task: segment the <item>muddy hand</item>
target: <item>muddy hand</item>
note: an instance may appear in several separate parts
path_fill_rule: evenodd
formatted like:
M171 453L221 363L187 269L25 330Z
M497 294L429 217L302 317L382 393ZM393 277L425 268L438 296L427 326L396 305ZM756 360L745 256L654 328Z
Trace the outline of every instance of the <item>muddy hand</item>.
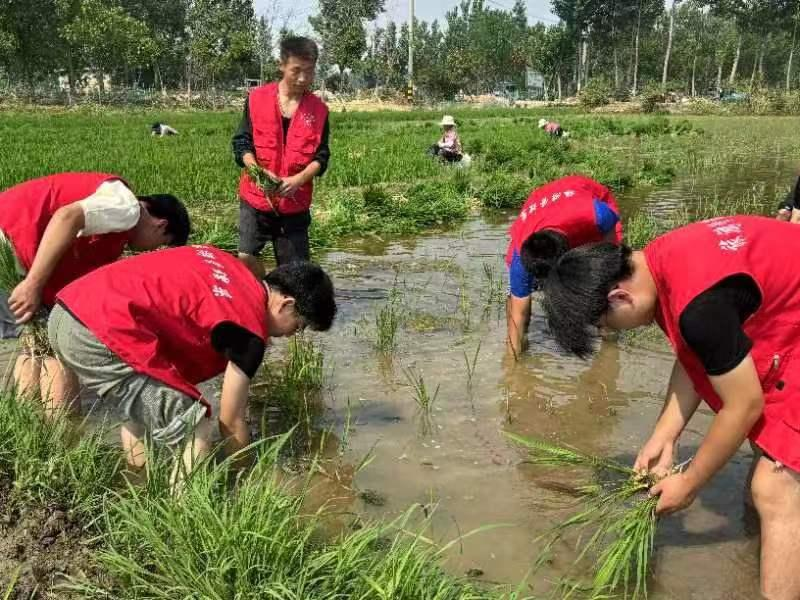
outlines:
M19 284L14 289L9 297L8 304L16 319L16 324L23 324L29 322L37 312L41 305L41 288L25 279Z
M667 440L651 437L638 454L633 468L638 473L642 475L652 474L657 479L666 477L671 471L674 460L674 450L675 444L674 440Z
M696 498L697 490L692 480L688 477L686 473L676 473L665 478L653 486L650 490L650 496L659 496L659 500L656 508L656 513L660 515L667 515L684 509L690 506Z

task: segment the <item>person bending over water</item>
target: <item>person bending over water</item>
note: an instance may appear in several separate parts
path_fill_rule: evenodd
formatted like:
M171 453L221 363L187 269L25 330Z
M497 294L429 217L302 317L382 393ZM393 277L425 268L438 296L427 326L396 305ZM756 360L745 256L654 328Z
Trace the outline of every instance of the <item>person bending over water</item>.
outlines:
M605 240L621 243L622 229L617 204L610 190L596 181L581 175L572 175L551 182L532 191L509 231L510 239L506 255L506 264L509 274L509 285L507 305L508 346L518 356L525 348L531 313L531 295L549 263L569 249L585 244Z
M717 218L681 227L658 238L641 251L605 243L570 250L557 261L544 283L544 308L551 330L562 347L582 358L593 352L597 326L625 330L657 323L668 337L676 356L662 412L651 436L639 452L633 468L664 477L650 492L659 496L657 512L663 516L689 507L698 493L733 456L747 437L758 448L750 490L761 521L761 591L769 600L797 600L800 596L800 571L796 562L800 554L800 377L797 367L800 345L800 273L777 258L800 252L800 238L792 225L764 217L738 216ZM677 440L703 399L717 414L688 469L671 475Z

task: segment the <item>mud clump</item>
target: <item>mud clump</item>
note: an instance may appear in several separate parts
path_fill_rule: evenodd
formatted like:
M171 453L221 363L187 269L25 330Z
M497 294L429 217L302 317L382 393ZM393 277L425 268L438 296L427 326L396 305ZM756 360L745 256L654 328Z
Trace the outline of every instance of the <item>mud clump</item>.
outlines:
M69 576L75 577L92 573L92 564L90 557L91 545L89 532L62 507L55 505L41 507L21 505L11 500L8 486L0 486L0 591L4 592L14 583L9 600L36 599L59 599L69 597L67 593L58 587L66 583Z

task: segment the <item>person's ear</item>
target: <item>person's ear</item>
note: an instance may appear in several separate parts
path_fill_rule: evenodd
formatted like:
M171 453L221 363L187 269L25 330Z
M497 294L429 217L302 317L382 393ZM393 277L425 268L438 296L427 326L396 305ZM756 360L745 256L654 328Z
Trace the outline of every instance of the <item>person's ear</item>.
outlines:
M279 311L283 313L284 309L288 310L294 310L296 303L294 297L282 296L280 303Z
M628 306L633 305L633 297L630 292L618 287L613 289L608 293L607 298L610 308L617 309L627 305Z

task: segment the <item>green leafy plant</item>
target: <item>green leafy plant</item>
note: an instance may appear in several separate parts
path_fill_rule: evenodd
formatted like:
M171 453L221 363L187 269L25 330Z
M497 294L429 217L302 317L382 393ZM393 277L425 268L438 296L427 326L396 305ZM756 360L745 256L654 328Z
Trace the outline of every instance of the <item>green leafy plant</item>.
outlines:
M594 557L590 583L562 581L558 591L560 599L584 594L593 600L606 599L618 595L624 598L638 599L647 597L647 579L649 575L657 523L655 511L658 499L646 493L655 482L652 478L639 475L629 467L609 459L593 456L569 447L507 433L509 438L529 451L531 464L554 468L583 467L591 471L590 479L577 487L581 503L575 514L556 526L552 532L545 535L547 539L542 559L550 554L555 544L569 532L575 530L581 533L578 544L578 555L574 562L575 568L586 557Z

